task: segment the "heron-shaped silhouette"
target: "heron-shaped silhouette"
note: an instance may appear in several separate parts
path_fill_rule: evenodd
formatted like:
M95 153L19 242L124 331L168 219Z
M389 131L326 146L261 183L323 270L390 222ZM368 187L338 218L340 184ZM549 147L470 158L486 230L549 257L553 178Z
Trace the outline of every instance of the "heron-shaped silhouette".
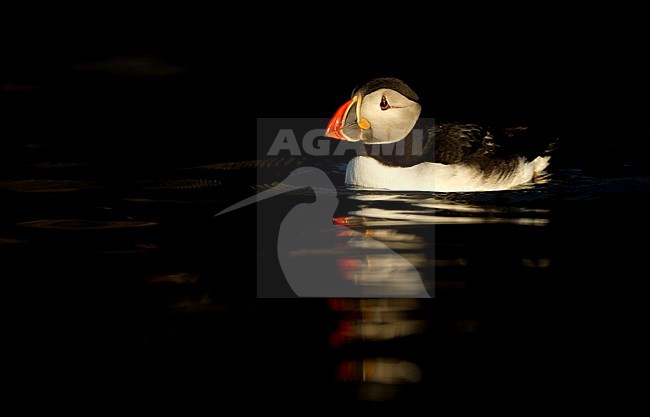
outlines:
M404 297L415 298L431 298L425 287L417 270L412 264L382 243L347 227L333 223L332 219L338 204L336 189L327 175L320 169L313 167L301 167L293 171L278 185L241 201L221 211L218 216L254 203L298 189L311 188L316 197L314 202L298 204L287 213L280 226L277 244L278 259L287 282L298 297L345 297L378 298Z

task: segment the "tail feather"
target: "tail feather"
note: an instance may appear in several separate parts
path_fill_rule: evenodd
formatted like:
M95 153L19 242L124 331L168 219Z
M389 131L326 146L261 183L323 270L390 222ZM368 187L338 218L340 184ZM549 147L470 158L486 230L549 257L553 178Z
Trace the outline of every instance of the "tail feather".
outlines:
M538 174L542 172L547 168L550 163L550 156L539 156L534 159L534 160L529 163L532 164L533 168L535 174Z

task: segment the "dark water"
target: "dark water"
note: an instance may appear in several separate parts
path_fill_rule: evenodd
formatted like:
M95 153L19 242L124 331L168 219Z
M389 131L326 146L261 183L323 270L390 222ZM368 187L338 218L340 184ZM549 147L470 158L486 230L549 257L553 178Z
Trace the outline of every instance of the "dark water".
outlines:
M323 66L323 47L306 61L261 66L267 71L258 84L221 78L224 66L238 71L240 60L224 60L223 49L202 32L213 26L212 15L183 41L171 27L197 27L192 18L177 26L178 19L66 18L66 25L78 29L78 37L54 42L50 31L32 47L18 47L0 70L3 118L0 146L0 267L2 374L11 385L27 392L71 385L70 396L86 391L110 395L124 387L155 388L173 398L179 391L210 388L208 397L217 403L234 391L254 401L290 402L295 396L318 405L352 401L382 406L387 402L430 404L451 394L473 402L472 393L497 388L497 404L512 398L576 396L577 386L593 398L622 385L633 398L639 387L627 374L646 374L648 200L650 196L650 173L647 162L647 72L642 65L620 66L622 76L613 80L600 64L610 57L599 43L591 61L569 67L550 57L521 62L517 47L492 61L494 44L487 45L485 57L447 46L447 60L433 71L418 60L387 59L379 74L375 60L359 60L359 68ZM514 190L485 193L410 193L354 190L344 186L342 161L324 158L315 164L325 170L338 188L340 202L335 214L353 228L385 243L416 266L434 300L256 300L256 214L264 205L246 207L225 217L214 217L221 209L270 186L257 180L254 159L255 117L328 117L347 97L352 87L369 77L388 75L406 78L423 98L424 110L454 119L520 123L522 119L563 139L544 182ZM277 198L288 209L313 197L303 192ZM293 168L290 164L267 167L279 181ZM262 256L273 256L273 234ZM284 58L304 48L284 46ZM109 380L114 390L100 391L98 384ZM530 69L541 66L544 76L533 76ZM474 71L477 62L494 73ZM636 97L623 100L623 91ZM590 79L602 80L596 89Z
M601 378L635 365L642 345L638 331L647 312L643 302L645 248L631 237L648 229L644 206L650 192L650 177L599 177L586 174L581 169L557 168L542 182L508 191L484 193L424 193L361 191L340 187L338 216L345 216L349 226L386 244L415 265L434 300L332 300L279 306L269 301L258 304L263 312L279 314L269 324L268 339L280 338L271 360L300 364L297 370L283 372L292 376L294 390L316 401L334 396L371 403L389 401L430 404L432 392L459 394L493 384L495 379L510 383L531 378L552 379L556 390L568 390L575 379L589 378L595 384L606 383ZM616 366L601 369L593 357L616 355ZM526 395L527 388L508 385L513 393ZM316 384L305 389L305 380Z
M508 191L483 193L423 193L356 190L343 186L344 166L323 159L323 167L337 185L340 203L335 215L350 227L385 243L416 266L434 300L396 299L255 300L255 210L264 210L264 203L234 212L227 219L213 214L269 185L255 183L255 163L237 164L182 158L173 166L117 159L66 157L68 151L53 143L18 143L7 156L14 168L4 172L0 183L3 204L0 228L0 254L3 264L3 314L9 350L29 359L12 365L19 375L43 374L50 379L62 371L84 376L117 375L130 382L177 385L219 375L234 384L255 382L263 393L280 384L300 396L317 401L329 398L367 402L424 400L432 389L488 384L495 373L507 379L567 372L582 376L596 371L583 352L601 352L603 338L621 344L631 354L640 349L641 322L645 255L643 241L647 224L645 201L650 194L650 176L593 176L580 169L556 167L544 181ZM313 198L304 192L282 196L288 207ZM252 347L259 355L242 354L240 346ZM569 369L562 361L571 357Z

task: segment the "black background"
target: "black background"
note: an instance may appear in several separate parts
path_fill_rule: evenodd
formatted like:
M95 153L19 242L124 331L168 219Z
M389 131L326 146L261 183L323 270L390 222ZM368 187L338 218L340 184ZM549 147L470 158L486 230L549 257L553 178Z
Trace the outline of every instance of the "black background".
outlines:
M393 76L404 79L421 96L424 117L510 125L523 123L563 137L566 149L583 162L622 146L634 156L647 147L648 65L643 55L647 30L631 11L581 9L572 11L550 7L508 15L496 10L449 10L441 8L430 14L400 7L393 10L372 10L362 18L330 19L316 13L306 20L272 17L255 22L234 16L236 31L225 27L220 18L197 11L172 13L140 11L81 16L17 16L5 18L2 77L13 82L37 82L44 87L38 102L5 104L6 120L22 120L37 113L47 126L21 123L21 129L42 129L51 136L75 138L89 146L101 146L104 140L129 140L136 148L155 143L160 151L223 154L227 160L254 150L254 144L242 137L242 129L250 135L255 117L329 117L357 86L375 76ZM119 57L152 56L185 69L184 75L163 86L145 77L118 81L80 75L69 70L70 65ZM100 128L92 140L86 139L87 130Z
M254 159L255 117L328 117L348 98L353 88L374 76L394 76L405 80L421 97L424 117L512 125L524 124L562 138L562 150L556 159L561 166L582 168L594 174L616 175L647 170L649 95L647 52L648 26L637 20L644 14L625 11L582 9L574 11L549 6L535 10L447 10L435 6L433 12L404 7L370 10L353 5L322 8L298 18L271 15L251 4L251 9L263 22L254 22L247 14L233 15L200 11L166 12L123 10L101 15L4 15L0 75L5 85L38 85L37 92L2 90L2 146L12 151L14 144L35 137L55 143L66 153L123 159L125 166L142 159L155 169L184 162ZM315 333L306 333L302 339L281 324L301 312L306 318L320 310L307 303L256 302L257 316L232 314L206 323L196 322L197 330L177 349L185 356L168 358L175 369L182 369L186 359L193 367L162 379L162 384L179 384L175 377L194 380L222 378L243 393L250 393L259 375L324 353L303 350L299 347L318 345ZM63 340L49 321L36 327L41 335L35 337L22 305L17 316L9 316L12 337L22 337L32 345L58 339L61 345L29 372L48 370L51 383L68 371L93 381L110 380L146 385L160 377L123 364L141 361L142 355L131 352L114 353L121 330L99 337L92 331L113 318L99 306L91 311L96 314L67 329ZM184 73L171 81L148 77L89 76L70 69L76 64L105 60L117 56L149 56L184 68ZM254 299L253 285L226 287L222 298L241 303ZM106 350L83 351L83 329L106 342ZM38 357L38 349L12 353L27 363ZM0 156L5 174L15 170L8 152ZM579 231L590 234L589 220L608 213L603 209L585 220ZM614 238L623 238L614 222L603 228ZM253 239L241 243L241 253L255 251ZM620 271L614 261L606 272L615 274L631 272L632 266ZM85 364L101 362L109 355L118 355L106 364L87 369ZM241 233L241 222L234 220L232 228L221 233ZM253 266L239 274L253 282ZM74 283L64 287L78 294L85 292ZM289 365L284 370L289 375L304 374ZM632 199L637 215L642 213L640 200ZM205 333L216 322L222 332ZM603 254L618 257L625 256L622 250ZM286 351L281 341L288 340L294 345ZM117 317L117 324L128 323L128 317ZM234 29L225 26L224 19L234 22ZM251 209L236 217L254 216ZM19 367L15 373L28 379ZM140 379L129 378L132 369Z

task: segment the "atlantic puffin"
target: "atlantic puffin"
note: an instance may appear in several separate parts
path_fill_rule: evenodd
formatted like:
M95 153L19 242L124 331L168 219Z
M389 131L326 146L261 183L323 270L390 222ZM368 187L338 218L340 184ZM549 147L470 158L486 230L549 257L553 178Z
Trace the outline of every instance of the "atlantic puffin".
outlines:
M394 78L375 78L353 93L353 97L338 109L327 126L325 136L330 138L362 143L362 152L348 163L346 171L346 184L362 187L404 191L435 191L448 192L505 190L530 181L540 176L549 163L548 141L539 146L525 128L504 129L465 123L429 123L420 118L421 108L419 97L404 81Z

